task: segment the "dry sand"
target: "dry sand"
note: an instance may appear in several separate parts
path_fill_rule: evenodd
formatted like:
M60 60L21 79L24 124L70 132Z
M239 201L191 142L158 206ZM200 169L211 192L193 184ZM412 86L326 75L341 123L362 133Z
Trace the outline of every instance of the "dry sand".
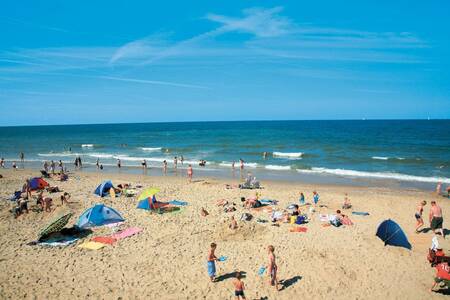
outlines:
M347 211L355 225L337 228L321 226L316 213L309 224L307 233L292 233L288 230L294 225L282 224L278 227L252 222L239 222L240 228L233 234L226 226L232 214L239 218L244 209L240 205L240 197L253 195L254 191L224 188L225 183L237 183L230 180L198 178L190 184L185 178L167 177L151 177L139 175L76 172L66 183L49 180L51 185L57 185L72 195L71 204L62 206L55 200L52 213L32 212L14 219L9 211L12 207L12 203L3 200L22 185L25 179L38 173L32 170L3 171L0 184L0 298L67 299L77 298L112 299L234 299L231 273L237 269L246 272L245 282L247 299L413 299L439 299L447 296L428 292L435 273L425 258L432 236L431 232L414 234L414 209L420 200L437 200L443 209L444 217L450 215L449 201L423 191L336 186L310 185L299 183L263 182L262 198L278 199L281 208L297 201L299 192L303 191L309 201L313 190L319 190L321 202L329 207L319 209L323 213L332 213L342 204L344 193L348 193L355 210L371 212L367 217L353 216ZM65 210L75 213L68 225L73 225L83 211L100 201L118 210L126 220L126 225L142 227L142 233L96 251L78 248L77 244L61 248L55 247L27 246L28 242L35 240L40 229ZM112 202L110 198L99 198L92 193L95 188L103 179L112 179L115 184L129 182L147 187L159 187L158 201L178 199L190 202L182 213L157 215L136 208L137 199L121 197ZM375 235L377 225L388 217L401 224L413 246L413 251L395 247L386 247ZM278 292L267 284L267 276L262 278L256 274L260 266L267 263L266 247L270 244L275 246L279 269L279 278L285 281L286 288ZM218 244L217 254L228 256L228 261L217 264L218 275L224 280L211 284L206 272L206 257L209 245L213 241ZM238 203L238 209L235 213L226 213L214 204L220 198ZM211 215L201 218L199 211L204 206ZM94 229L94 234L108 232L109 228ZM252 213L257 217L267 217L265 212ZM446 243L443 249L450 254L450 249ZM428 215L429 203L423 213Z

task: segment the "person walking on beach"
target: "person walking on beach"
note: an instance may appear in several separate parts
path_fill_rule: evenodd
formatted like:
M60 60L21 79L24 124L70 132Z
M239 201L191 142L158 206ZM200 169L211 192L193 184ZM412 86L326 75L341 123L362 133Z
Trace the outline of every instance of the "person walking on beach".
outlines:
M121 166L121 160L119 159L117 159L117 166L120 170Z
M167 171L167 162L165 159L163 162L163 172L166 173Z
M235 290L235 294L236 300L243 299L245 300L244 289L245 289L244 282L240 279L242 279L242 275L241 272L237 271L235 276L235 280L233 281L233 285Z
M176 156L174 158L174 167L176 170L177 166L178 160Z
M231 165L233 171L235 168L235 162L233 161Z
M22 164L24 161L24 154L22 151L20 154L20 160Z
M187 172L188 178L189 178L189 182L192 182L193 173L193 169L191 165L192 164L189 164Z
M82 167L82 161L81 156L78 156L78 163L80 170Z
M184 158L183 155L181 155L180 160L180 161L183 166L184 162Z
M96 162L96 166L98 170L100 167L100 163L99 158L97 158Z
M244 168L244 160L241 158L239 159L240 163L240 169L243 170Z
M445 236L443 230L443 221L442 210L440 206L434 201L435 200L431 201L431 206L429 214L429 218L431 230L436 234L436 230L440 232L443 238L445 238Z
M415 230L416 233L420 233L419 228L424 225L424 222L422 216L424 208L427 202L425 201L421 201L423 202L420 202L416 209L415 216L417 222Z
M50 166L52 175L56 174L55 173L55 163L52 159L51 162Z
M144 170L147 169L147 163L145 159L142 161L142 166Z
M313 199L314 205L317 205L320 197L319 198L319 194L315 191L313 191Z
M304 205L305 203L305 198L303 192L301 192L300 195L299 199L300 205Z
M64 169L63 171L63 164L62 160L59 160L58 164L59 170L60 168L60 173L63 173Z
M217 261L217 258L215 254L215 249L216 251L217 246L215 243L211 243L210 248L209 252L208 250L207 263L207 267L208 275L210 278L211 282L214 282L215 280L216 274L216 270L215 261Z
M279 291L277 275L278 268L276 262L276 260L274 252L274 246L270 245L269 245L267 249L268 249L269 257L268 255L269 261L268 270L270 278L269 284L272 286L275 286L276 290Z
M78 157L76 157L74 163L75 169L78 169Z
M5 161L3 157L2 157L0 161L0 166L1 168L5 168Z

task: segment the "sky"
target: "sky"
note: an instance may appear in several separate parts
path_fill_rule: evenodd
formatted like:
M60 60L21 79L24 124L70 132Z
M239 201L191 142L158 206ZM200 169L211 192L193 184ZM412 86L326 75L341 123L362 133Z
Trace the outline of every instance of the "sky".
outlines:
M103 123L244 120L375 119L450 118L450 1L233 1L81 1L48 0L44 1L3 1L0 5L0 126Z

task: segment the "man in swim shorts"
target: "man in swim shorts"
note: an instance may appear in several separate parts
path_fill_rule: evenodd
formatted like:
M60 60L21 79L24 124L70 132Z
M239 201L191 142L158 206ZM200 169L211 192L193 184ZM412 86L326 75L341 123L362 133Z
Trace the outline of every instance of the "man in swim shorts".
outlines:
M216 271L215 262L217 259L217 257L215 255L215 251L217 246L215 243L211 243L209 253L208 251L207 263L207 267L208 275L210 278L212 283L213 282L215 281Z
M444 238L445 238L443 230L443 221L442 210L440 206L434 201L435 200L431 201L431 206L429 216L430 225L431 229L435 234L438 230Z

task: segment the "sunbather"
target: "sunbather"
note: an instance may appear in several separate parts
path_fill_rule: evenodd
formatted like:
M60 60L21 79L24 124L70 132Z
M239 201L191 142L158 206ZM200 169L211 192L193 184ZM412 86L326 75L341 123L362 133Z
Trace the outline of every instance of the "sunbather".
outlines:
M234 217L233 215L231 218L231 222L229 226L230 229L234 230L238 228L238 226L237 222Z
M436 276L434 280L433 284L430 289L430 292L433 292L436 285L444 283L444 285L450 288L450 268L448 264L449 263L443 262L445 263L441 263L436 266Z
M350 209L352 206L350 202L350 198L349 200L348 195L349 194L345 193L344 202L342 206L343 209Z

